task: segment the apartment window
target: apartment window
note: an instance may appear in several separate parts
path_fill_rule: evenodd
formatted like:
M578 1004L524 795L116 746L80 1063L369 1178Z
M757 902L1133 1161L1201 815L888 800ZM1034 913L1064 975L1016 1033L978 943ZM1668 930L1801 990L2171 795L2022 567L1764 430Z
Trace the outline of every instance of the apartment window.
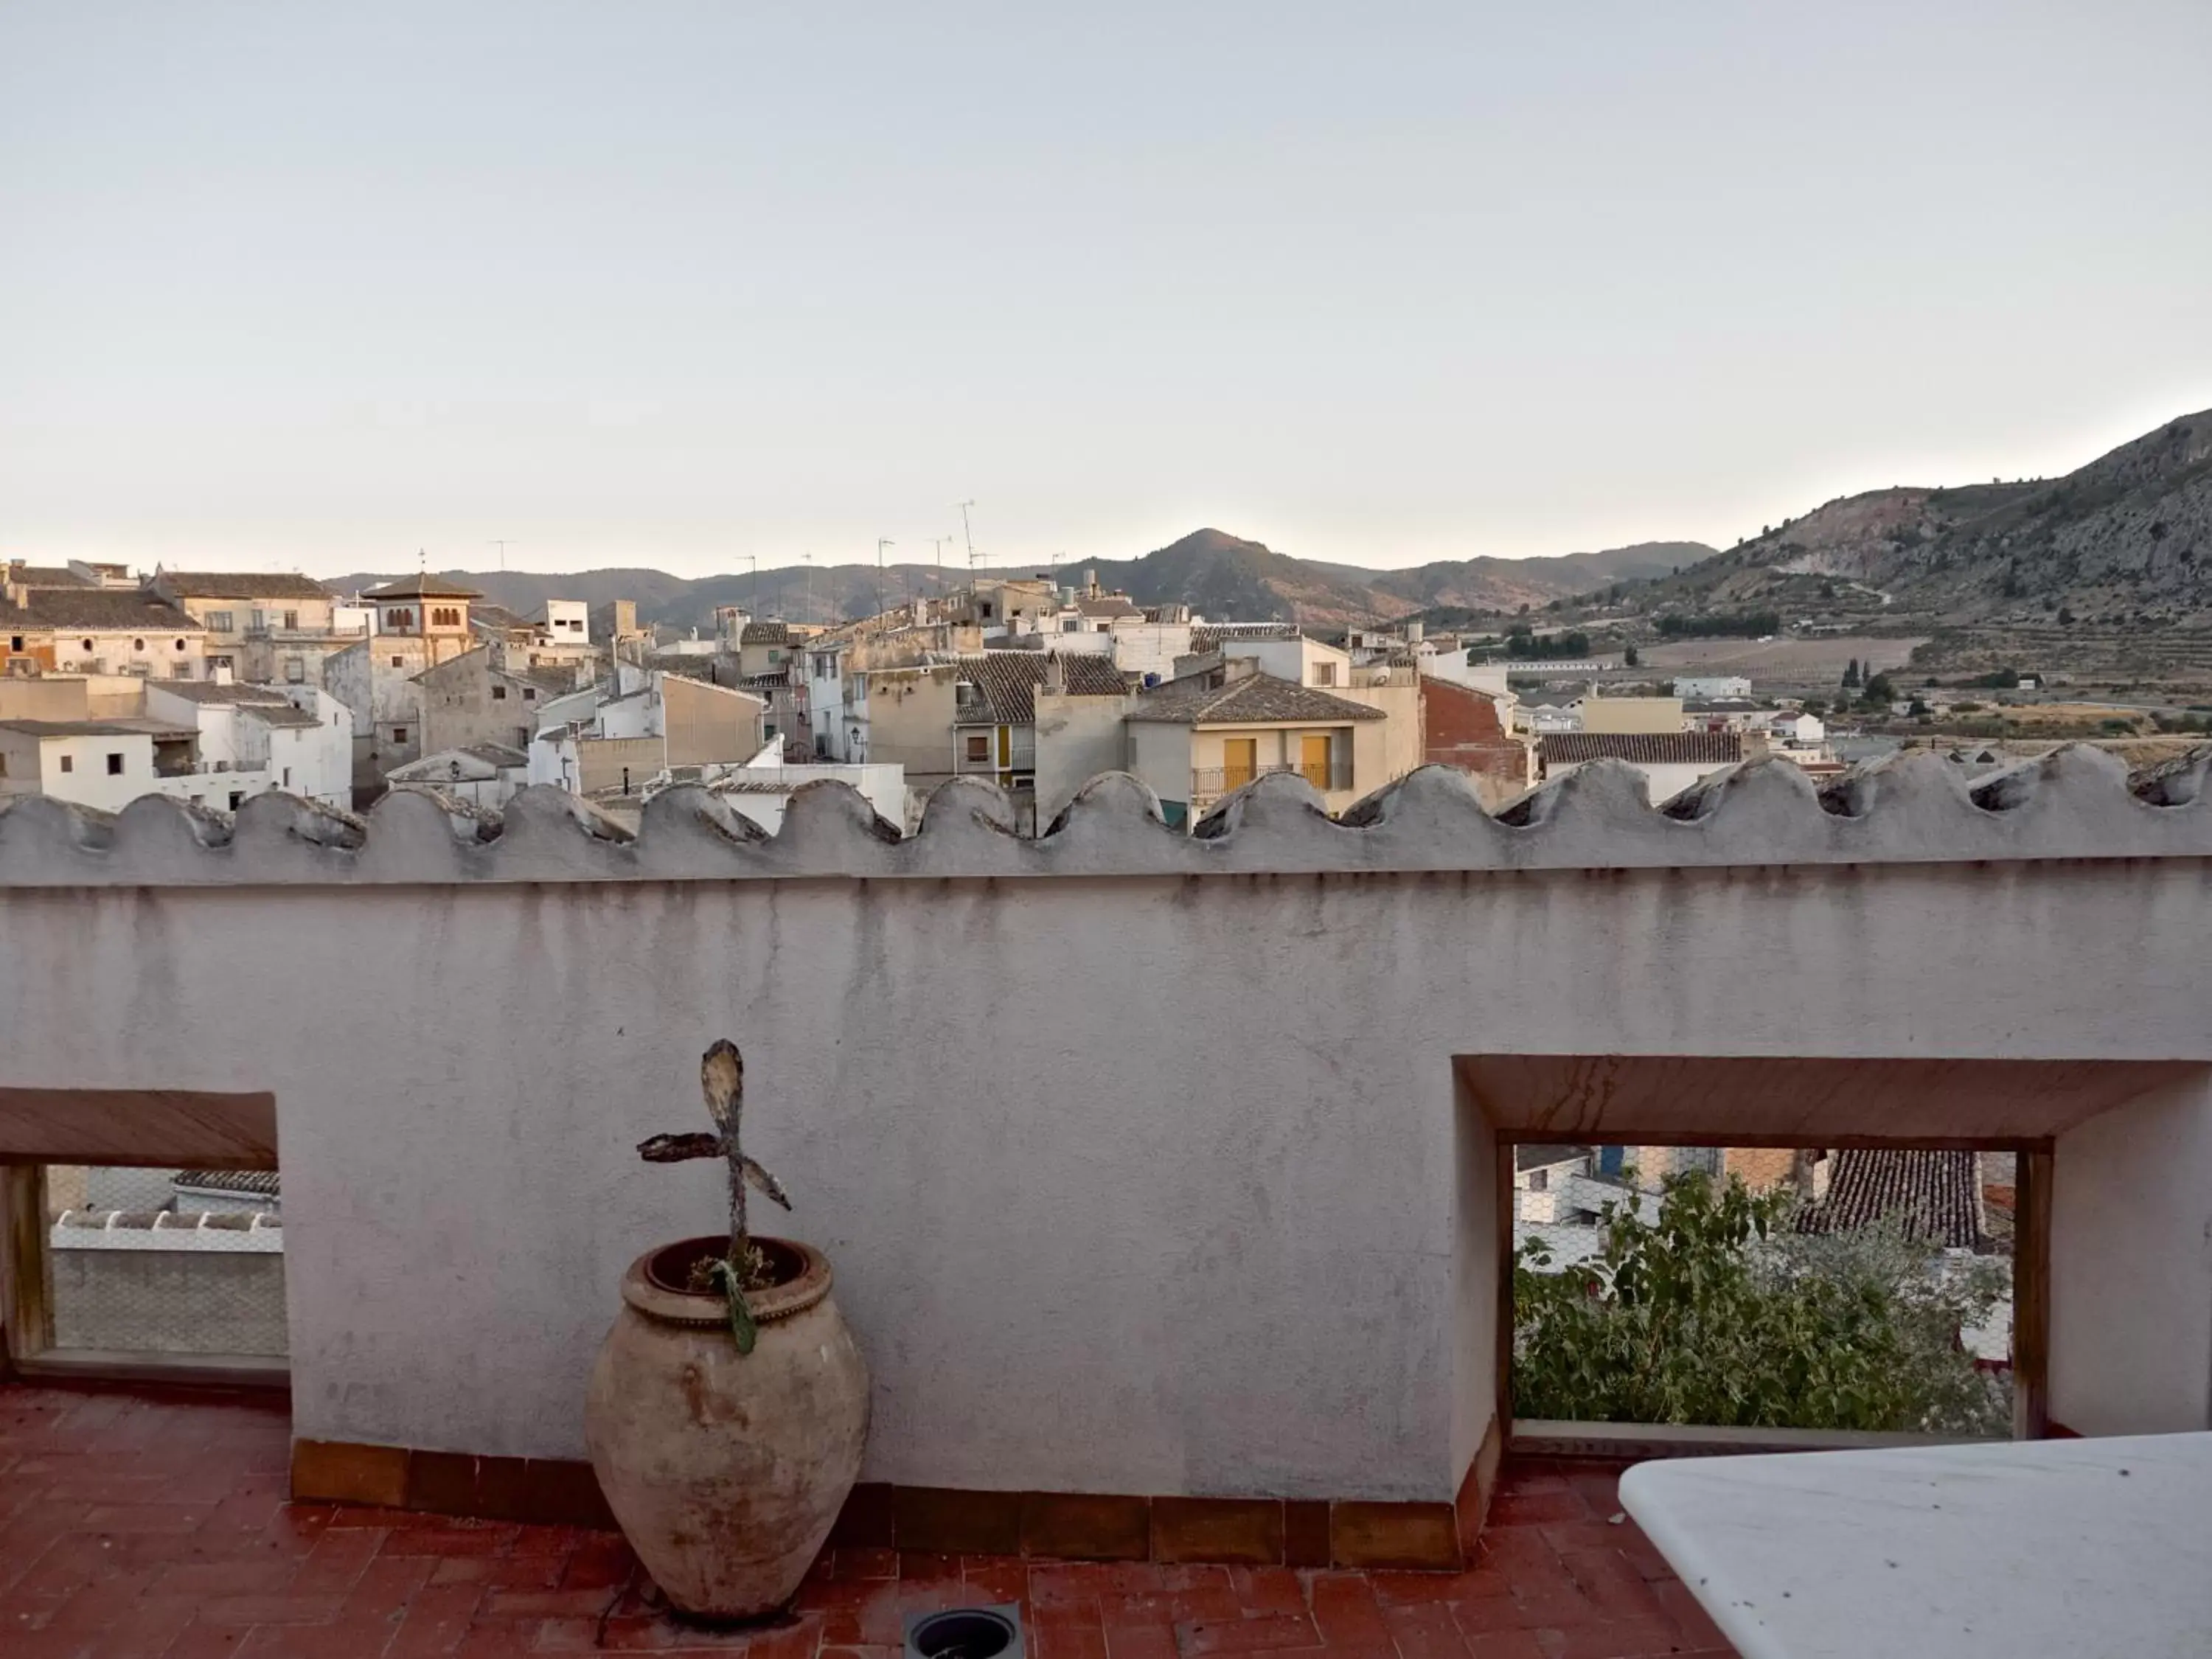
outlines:
M431 626L443 628L454 628L459 626L459 611L453 608L438 608L431 612Z
M965 735L965 757L969 763L984 763L988 761L988 734L981 732L975 732Z
M768 653L768 660L772 665L777 665L782 663L784 659L784 654L781 650L770 649Z
M1528 1190L1535 1192L1544 1192L1548 1190L1549 1169L1539 1168L1531 1172L1528 1178Z
M71 774L74 770L74 757L65 754L59 757L59 771L64 774Z
M184 653L187 647L187 641L180 638L173 641L173 649L178 653Z
M297 657L285 659L285 677L288 683L295 684L303 684L305 679L305 665L303 659Z
M10 648L12 652L20 653L25 649L24 636L19 635L11 636Z
M106 755L106 771L110 775L122 775L125 770L125 755L120 752L110 752Z
M1081 631L1083 625L1080 617L1062 619L1061 632L1073 633Z
M291 768L283 768L282 773L282 787L289 790L291 785Z
M187 680L191 678L191 669L189 662L178 662L172 665L171 672L173 679Z
M1314 666L1314 685L1324 687L1335 685L1335 665L1334 662L1317 662Z
M82 648L85 653L89 653L94 650L94 641L88 637L81 641Z
M295 611L286 611L282 613L283 629L288 631L296 631L299 627L299 613Z
M408 741L408 727L402 726L396 726L392 728L392 740L396 744L405 744Z
M228 611L213 611L207 615L207 625L211 630L222 633L228 633L234 630L234 613Z
M401 669L404 665L404 660L402 657L395 655L390 658L390 666L394 669Z
M490 693L492 701L507 701L507 692L505 684L493 684Z
M525 687L524 691L524 701L528 702L535 702L536 692L533 688Z
M249 629L258 631L264 629L266 625L266 612L257 609L250 611L248 617Z
M234 812L240 809L245 799L244 793L240 791L230 791L228 796L228 810Z
M137 638L132 641L134 652L143 653L146 648L146 641L142 638Z

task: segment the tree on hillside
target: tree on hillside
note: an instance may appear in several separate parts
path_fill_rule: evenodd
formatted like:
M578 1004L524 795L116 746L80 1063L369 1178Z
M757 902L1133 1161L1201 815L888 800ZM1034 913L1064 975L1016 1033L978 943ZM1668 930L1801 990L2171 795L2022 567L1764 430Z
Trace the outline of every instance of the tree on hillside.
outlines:
M1860 671L1858 659L1853 658L1849 660L1841 682L1843 687L1848 690L1856 688L1860 683Z
M1754 1194L1735 1176L1719 1186L1706 1171L1668 1177L1653 1220L1623 1205L1607 1203L1598 1219L1603 1243L1596 1255L1558 1272L1540 1237L1522 1245L1514 1262L1513 1411L1517 1417L1590 1421L1923 1432L1997 1437L2009 1431L2009 1403L2004 1385L1978 1370L1960 1340L1964 1328L1984 1324L2010 1290L2006 1267L1984 1257L1950 1268L1936 1246L1914 1241L1897 1222L1823 1237L1795 1231L1796 1190L1785 1186Z
M1637 648L1632 643L1626 647L1624 654L1624 665L1632 668L1638 666L1640 662L1639 654Z
M1896 700L1896 695L1893 683L1887 673L1870 673L1864 681L1862 701L1869 705L1886 705Z

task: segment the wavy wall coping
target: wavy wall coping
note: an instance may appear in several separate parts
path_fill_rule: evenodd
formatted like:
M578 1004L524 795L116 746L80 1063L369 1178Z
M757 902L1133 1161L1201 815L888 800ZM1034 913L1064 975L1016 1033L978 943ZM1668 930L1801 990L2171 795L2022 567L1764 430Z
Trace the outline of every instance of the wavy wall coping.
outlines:
M903 838L845 782L802 786L772 836L699 787L672 787L649 802L634 838L562 790L527 787L500 814L452 812L432 794L394 790L362 818L279 793L256 796L234 815L148 795L117 815L27 796L0 810L0 887L377 884L815 878L921 878L1485 871L2212 857L2212 744L2134 775L2110 753L2074 744L1970 781L1929 750L1887 757L1819 787L1793 763L1768 757L1729 768L1655 807L1640 772L1621 762L1600 760L1488 813L1459 771L1426 766L1328 820L1313 788L1294 775L1269 775L1219 804L1191 836L1168 828L1151 789L1123 772L1093 777L1039 839L1016 836L1009 800L994 785L957 778L931 794L918 833Z

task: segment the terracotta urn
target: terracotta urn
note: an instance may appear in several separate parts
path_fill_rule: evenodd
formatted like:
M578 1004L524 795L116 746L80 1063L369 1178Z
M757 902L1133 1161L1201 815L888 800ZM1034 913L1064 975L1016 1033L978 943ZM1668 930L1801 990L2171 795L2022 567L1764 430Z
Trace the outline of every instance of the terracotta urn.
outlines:
M735 1620L771 1613L789 1601L822 1547L859 1472L869 1414L868 1372L832 1296L829 1260L807 1244L757 1236L751 1241L769 1258L774 1283L745 1294L758 1334L752 1352L739 1354L722 1291L690 1290L693 1264L725 1253L726 1237L695 1238L646 1253L631 1264L622 1284L623 1306L598 1355L586 1398L586 1432L592 1462L607 1501L641 1562L673 1607L693 1616Z

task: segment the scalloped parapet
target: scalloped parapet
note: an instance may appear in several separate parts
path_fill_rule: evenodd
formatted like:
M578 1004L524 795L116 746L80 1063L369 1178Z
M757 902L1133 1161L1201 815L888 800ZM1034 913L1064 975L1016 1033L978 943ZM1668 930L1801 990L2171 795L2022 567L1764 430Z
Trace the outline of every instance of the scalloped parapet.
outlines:
M1093 777L1036 840L1017 835L1012 805L995 786L963 777L933 792L915 834L903 836L844 782L812 782L793 794L777 834L767 835L707 790L683 786L653 799L635 836L574 796L551 787L525 788L498 814L425 790L396 789L362 817L278 793L258 797L233 816L149 795L115 815L27 796L0 807L0 888L131 885L422 884L817 878L917 878L1422 872L2212 857L2212 745L2133 776L2108 752L2075 744L1970 781L1939 756L1922 750L1890 757L1819 787L1785 759L1759 759L1717 773L1664 804L1650 802L1642 775L1622 763L1600 760L1489 813L1462 773L1423 767L1330 820L1312 787L1294 775L1269 775L1218 804L1188 835L1167 825L1152 791L1126 773Z

